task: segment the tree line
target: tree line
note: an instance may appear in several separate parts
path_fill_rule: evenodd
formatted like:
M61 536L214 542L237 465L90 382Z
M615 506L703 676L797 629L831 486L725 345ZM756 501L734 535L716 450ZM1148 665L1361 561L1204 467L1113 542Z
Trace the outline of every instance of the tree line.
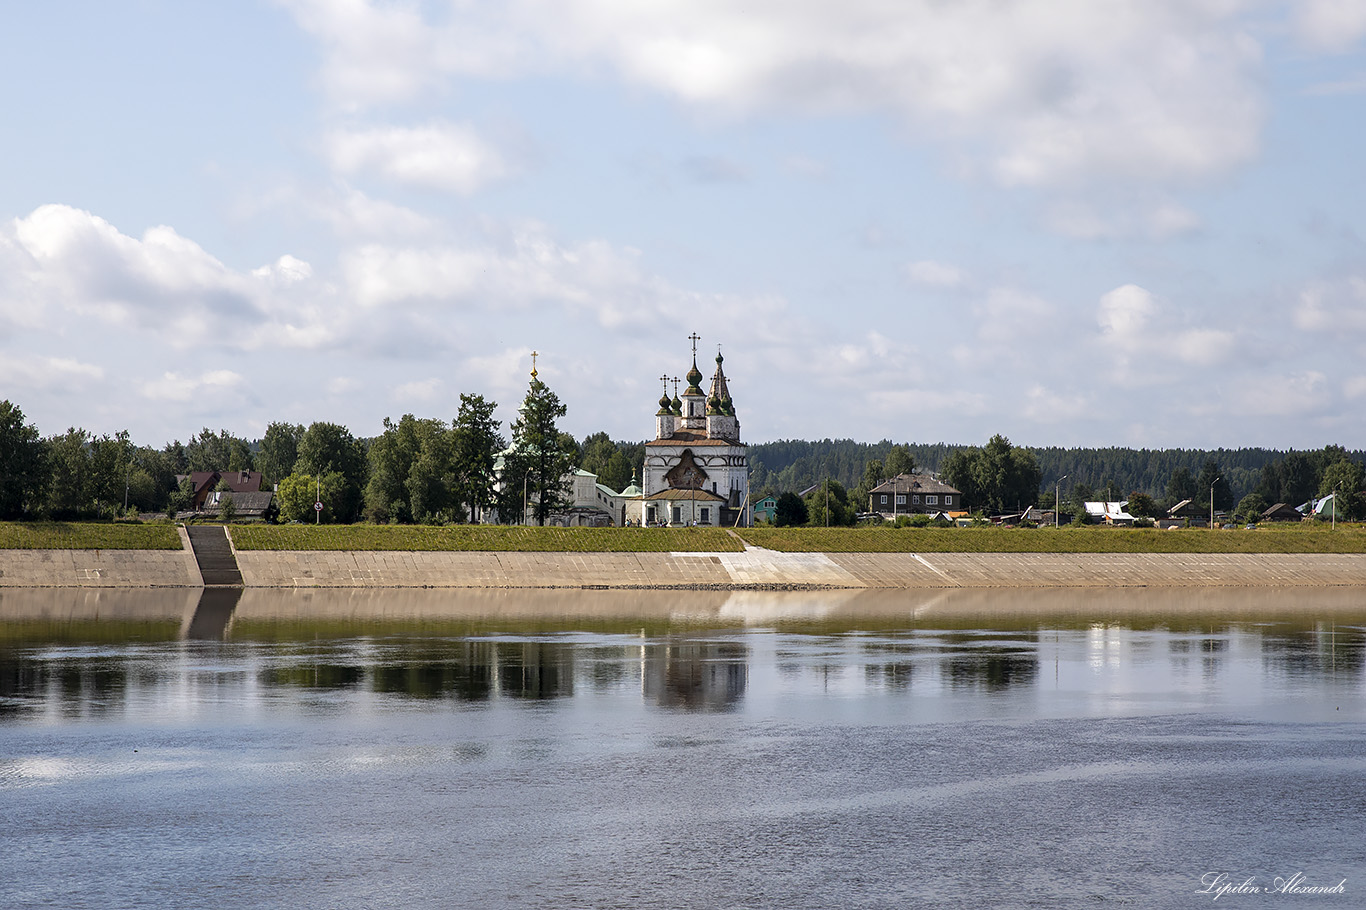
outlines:
M306 426L284 422L271 422L262 438L252 441L223 430L204 429L185 444L177 440L159 448L134 445L127 431L101 437L79 428L44 438L11 401L0 401L0 519L108 519L130 514L188 511L193 501L192 473L259 471L263 490L275 490L279 518L287 521L444 523L479 520L495 513L503 521L522 521L524 503L530 503L538 522L568 503L569 492L564 480L583 456L583 447L556 425L567 409L544 383L533 379L511 430L512 448L494 417L496 403L479 395L461 394L458 414L450 422L406 414L395 422L386 417L381 435L358 439L343 425L319 421Z
M458 415L450 421L404 415L373 438L359 438L335 423L272 423L257 441L206 428L183 444L177 440L159 449L134 445L126 431L98 436L80 428L43 438L14 404L0 400L0 517L72 519L188 509L193 490L175 477L198 471L260 471L263 489L276 488L280 518L299 521L448 522L483 520L494 514L504 521L520 521L525 502L539 523L569 502L563 477L579 466L616 491L639 479L646 442L619 441L597 431L580 442L557 427L567 410L544 384L533 378L508 441L494 415L496 404L480 395L461 394ZM1055 481L1063 477L1061 510L1066 517L1081 514L1083 501L1149 498L1158 511L1185 499L1204 500L1213 492L1215 508L1248 517L1280 501L1294 506L1337 490L1341 499L1340 517L1366 517L1362 474L1366 453L1333 446L1311 451L1251 449L1022 448L997 435L980 447L950 444L860 443L849 440L783 440L749 446L750 488L759 495L808 492L801 522L847 524L868 507L870 490L889 477L928 470L961 491L969 508L993 513L1054 504Z

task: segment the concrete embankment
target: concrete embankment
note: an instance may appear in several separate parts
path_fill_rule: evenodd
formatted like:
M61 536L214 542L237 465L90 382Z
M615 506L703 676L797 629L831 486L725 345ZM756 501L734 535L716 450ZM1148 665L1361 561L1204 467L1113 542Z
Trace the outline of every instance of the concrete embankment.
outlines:
M97 588L158 587L201 587L203 581L185 530L182 526L179 530L182 546L180 550L34 550L14 549L0 550L0 587L74 587Z
M1185 587L1198 586L1287 587L1366 586L1366 554L1110 554L886 553L836 554L788 553L752 548L740 553L407 552L242 551L233 553L245 588L463 588L467 589L596 588L619 589L672 588L713 589L900 589L1042 587ZM53 550L0 550L0 587L201 587L205 581L183 528L181 551Z
M876 588L1212 586L1366 586L1366 555L1282 554L838 554L782 553L752 548L742 553L656 553L318 552L238 551L238 561L246 587L643 588Z

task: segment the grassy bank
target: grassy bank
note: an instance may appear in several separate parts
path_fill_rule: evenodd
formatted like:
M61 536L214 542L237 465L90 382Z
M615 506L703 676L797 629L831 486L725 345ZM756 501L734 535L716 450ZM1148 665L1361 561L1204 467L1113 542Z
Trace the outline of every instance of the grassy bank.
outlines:
M1201 553L1366 553L1366 527L1340 525L1335 532L1320 524L1232 531L1197 529L1169 531L1096 527L1051 529L769 528L740 529L733 534L716 528L544 528L519 526L241 525L231 527L234 544L238 550L585 552L737 552L743 547L735 533L752 545L785 552ZM175 526L164 524L46 523L0 523L0 549L126 549L173 550L181 546Z
M374 525L328 526L286 525L245 525L231 528L234 546L239 550L421 551L576 552L738 552L744 548L740 541L723 529L597 528L562 528L515 526L439 526Z
M1286 528L1260 528L1252 531L1193 529L1169 530L1097 527L1021 529L983 528L884 528L765 528L741 529L736 532L752 545L785 552L971 552L1032 553L1366 553L1366 528L1341 525L1334 531L1322 526L1306 525Z
M174 550L182 548L177 529L169 523L153 523L143 524L121 523L0 522L0 549L115 550Z

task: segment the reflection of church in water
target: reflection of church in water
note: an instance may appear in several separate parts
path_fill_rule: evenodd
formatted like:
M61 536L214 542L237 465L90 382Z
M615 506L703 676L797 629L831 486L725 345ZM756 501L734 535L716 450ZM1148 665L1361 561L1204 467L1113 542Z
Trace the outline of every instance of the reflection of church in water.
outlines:
M696 346L699 336L693 334L693 363L686 376L687 388L679 397L675 378L675 396L670 400L667 375L660 378L666 384L656 414L656 437L646 444L641 498L627 508L632 520L649 525L678 525L721 526L749 525L747 448L740 440L740 426L723 369L723 356L718 352L709 391L704 393L700 384L704 378L696 363Z

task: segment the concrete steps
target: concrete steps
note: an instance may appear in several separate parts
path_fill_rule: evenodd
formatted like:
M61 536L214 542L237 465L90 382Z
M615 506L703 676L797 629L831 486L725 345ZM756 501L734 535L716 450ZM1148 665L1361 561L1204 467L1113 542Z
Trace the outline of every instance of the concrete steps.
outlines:
M186 529L205 586L243 586L243 579L223 526L217 525L189 525Z

